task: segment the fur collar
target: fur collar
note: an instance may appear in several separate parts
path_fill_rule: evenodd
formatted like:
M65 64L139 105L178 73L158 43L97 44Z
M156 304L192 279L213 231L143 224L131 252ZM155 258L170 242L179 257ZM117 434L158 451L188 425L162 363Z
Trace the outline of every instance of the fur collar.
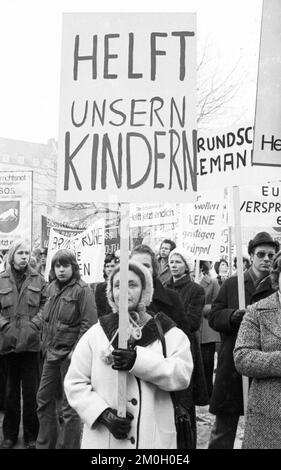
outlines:
M144 347L156 341L159 337L157 327L153 317L145 324L142 330L142 336L139 340L134 343L134 347L138 345ZM109 341L110 341L116 331L118 327L118 315L114 313L110 313L99 318L100 324ZM165 314L161 312L157 314L162 326L164 334L177 325ZM113 347L118 349L118 334L113 343ZM154 318L155 314L148 311Z

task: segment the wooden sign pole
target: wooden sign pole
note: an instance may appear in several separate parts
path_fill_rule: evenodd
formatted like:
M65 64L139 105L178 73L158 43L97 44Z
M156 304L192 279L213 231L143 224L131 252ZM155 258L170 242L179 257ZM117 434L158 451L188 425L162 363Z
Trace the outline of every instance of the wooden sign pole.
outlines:
M129 203L121 203L120 237L120 285L119 308L119 334L118 347L123 348L127 348L129 320L128 313L128 274L129 252ZM117 388L118 396L118 416L122 417L126 417L127 389L127 371L118 371L118 384Z
M243 262L242 247L241 226L240 209L239 190L239 186L234 186L233 189L234 216L235 226L235 241L236 245L237 267L238 285L238 289L239 309L245 309L245 290L244 285ZM248 377L242 376L243 396L243 402L244 412L245 416L248 402L248 396L249 382Z
M197 283L199 283L200 266L200 260L198 259L195 260L195 264L194 281Z

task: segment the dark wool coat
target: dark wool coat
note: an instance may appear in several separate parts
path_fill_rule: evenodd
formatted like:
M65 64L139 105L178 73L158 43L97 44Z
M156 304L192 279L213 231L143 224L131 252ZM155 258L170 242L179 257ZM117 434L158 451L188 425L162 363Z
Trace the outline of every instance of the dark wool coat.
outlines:
M199 329L201 324L203 308L205 303L205 293L203 288L198 284L192 281L187 275L175 282L171 280L167 287L171 288L178 293L184 306L184 320L181 327L188 337L190 341L191 350L194 364L194 368L190 385L184 401L181 400L182 404L189 407L193 404L202 406L209 403L203 363L201 353L199 337Z
M241 374L253 378L250 388L244 436L242 448L247 449L281 449L281 443L281 320L281 307L278 292L254 304L248 308L240 327L234 351L234 358L237 369Z
M173 290L163 286L159 279L154 279L153 286L154 289L153 294L152 302L148 308L150 312L157 313L162 312L164 313L175 322L178 327L183 330L184 329L185 321L184 309L183 304L178 293Z
M242 378L240 374L236 369L234 364L233 353L235 343L239 327L233 325L230 320L232 313L239 308L238 291L238 279L236 275L227 279L223 284L213 304L209 317L209 324L215 330L221 333L221 344L216 373L214 386L210 404L210 412L214 414L234 414L243 415L243 405ZM259 299L267 297L273 293L269 276L261 281L256 289L248 270L244 275L245 297L245 302L247 306Z

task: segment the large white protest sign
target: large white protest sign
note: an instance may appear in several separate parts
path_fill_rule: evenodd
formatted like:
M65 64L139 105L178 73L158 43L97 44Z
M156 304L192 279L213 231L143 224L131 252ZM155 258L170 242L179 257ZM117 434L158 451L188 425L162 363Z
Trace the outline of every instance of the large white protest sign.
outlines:
M83 232L73 237L67 237L64 235L57 233L53 227L50 230L48 252L46 267L46 280L48 280L48 276L51 265L51 261L55 253L60 249L68 249L74 252L79 266L82 279L88 283L103 281L103 265L105 253L105 235L104 237L105 228L104 219L100 219L95 223L93 224Z
M18 238L23 238L27 240L31 243L32 233L32 171L4 171L0 173L0 249L8 249L11 243Z
M198 178L197 180L199 192L207 190L213 185L217 187L227 187L247 185L250 181L260 183L276 179L276 169L268 168L265 173L260 171L258 167L252 165L253 133L253 126L249 124L244 124L240 126L234 126L223 129L215 129L201 130L198 132L197 147L197 169Z
M63 33L61 79L61 93L57 195L58 201L69 202L99 201L106 202L184 202L194 198L196 187L196 23L196 15L192 13L70 13L63 16Z
M244 227L263 227L265 230L276 226L281 228L281 183L279 182L261 185L254 185L244 186L240 188L240 209L241 225ZM230 209L230 224L234 226L234 220L232 208L232 204L231 201L229 205Z
M224 199L223 189L219 189L203 193L197 196L197 200L195 204L182 205L182 221L183 237L182 239L184 248L196 259L207 260L212 260L219 259L220 255L220 249L222 225L222 215Z
M263 9L261 31L260 52L258 74L254 142L253 163L257 165L270 165L281 166L281 61L280 56L281 52L281 4L280 0L263 0ZM269 171L263 168L262 172Z

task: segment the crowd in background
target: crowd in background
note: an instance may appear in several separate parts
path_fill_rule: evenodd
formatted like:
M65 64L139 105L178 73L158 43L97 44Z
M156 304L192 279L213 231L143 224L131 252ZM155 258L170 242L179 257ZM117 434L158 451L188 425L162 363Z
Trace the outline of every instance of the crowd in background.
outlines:
M192 437L190 448L197 448L196 406L210 405L210 412L216 416L208 448L233 448L239 417L243 412L242 374L252 377L243 448L281 448L280 419L276 394L280 395L281 359L280 285L279 278L281 267L279 244L266 232L259 232L248 244L248 256L243 257L245 296L246 305L255 304L247 309L240 309L238 298L237 258L230 272L227 260L221 259L215 262L201 260L196 274L194 262L188 253L169 239L163 239L157 254L148 245L137 245L130 253L128 293L128 302L130 333L127 348L118 348L118 324L120 289L120 252L107 255L104 261L104 282L87 285L81 278L75 254L68 250L59 250L53 257L47 283L45 279L47 249L38 249L31 251L26 241L18 240L5 252L1 253L0 294L0 406L4 413L2 449L12 449L17 442L22 418L24 443L27 449L81 448L177 448L177 437L174 416L173 395L189 415ZM119 370L127 372L128 380L126 417L118 416L115 389ZM273 430L263 439L263 422ZM161 345L159 329L163 332L166 353ZM266 405L270 397L273 403Z

